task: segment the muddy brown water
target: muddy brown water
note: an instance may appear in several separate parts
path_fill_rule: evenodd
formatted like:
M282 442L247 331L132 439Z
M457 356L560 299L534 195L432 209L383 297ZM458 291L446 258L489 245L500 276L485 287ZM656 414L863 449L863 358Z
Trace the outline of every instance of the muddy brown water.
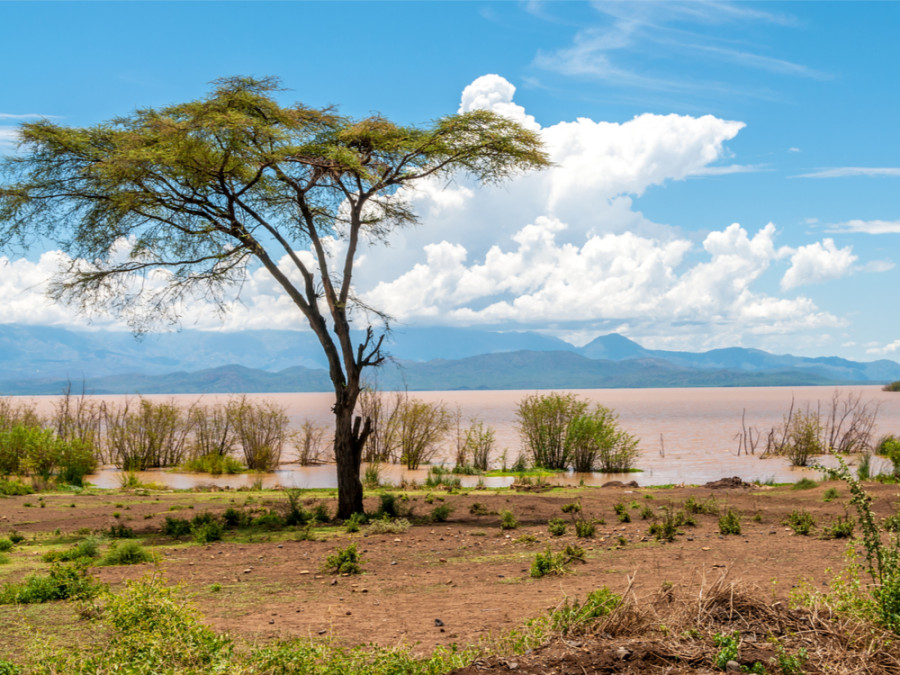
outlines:
M746 425L764 432L781 421L794 400L795 408L828 409L835 387L739 387L731 388L688 388L572 390L581 398L613 408L619 415L621 426L639 438L642 453L637 462L640 473L622 474L561 474L552 482L601 484L609 480L636 480L640 485L697 484L736 474L745 480L788 482L819 475L810 469L792 469L783 458L760 459L757 455L736 455L743 413ZM522 391L444 391L410 392L410 396L460 409L465 420L476 417L495 429L496 442L491 464L499 468L504 449L510 465L522 449L516 427L515 410L518 402L535 391ZM293 426L297 427L306 419L329 428L332 422L330 393L286 393L282 394L247 394L250 399L270 400L285 408ZM287 451L279 471L261 475L263 485L307 488L336 487L334 466L303 467L292 463L292 450ZM140 480L185 490L200 485L236 488L251 485L260 475L217 476L160 470L139 473ZM884 433L900 433L900 393L883 392L879 386L851 386L838 388L843 395L858 395L879 405L875 437ZM410 471L398 466L381 465L382 480L396 484L403 479L423 482L428 470ZM207 402L227 400L227 395L150 395L149 400L171 400L186 406L200 400ZM118 487L121 473L107 466L87 479L100 488ZM488 477L481 479L487 487L501 487L513 482L511 477ZM55 397L34 397L40 409L49 410ZM463 477L464 486L474 486L479 477ZM448 446L440 457L450 464L452 455ZM125 399L121 396L104 396L110 403Z

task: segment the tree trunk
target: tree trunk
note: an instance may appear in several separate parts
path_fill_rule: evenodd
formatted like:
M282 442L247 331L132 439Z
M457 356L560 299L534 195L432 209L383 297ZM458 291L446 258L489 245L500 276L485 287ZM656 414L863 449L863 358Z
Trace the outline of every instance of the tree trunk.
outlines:
M361 431L362 418L358 416L354 419L352 407L335 406L335 424L334 453L336 464L338 491L338 508L336 517L340 519L348 519L353 513L363 513L363 488L360 476L362 449L371 428L371 421L367 418Z

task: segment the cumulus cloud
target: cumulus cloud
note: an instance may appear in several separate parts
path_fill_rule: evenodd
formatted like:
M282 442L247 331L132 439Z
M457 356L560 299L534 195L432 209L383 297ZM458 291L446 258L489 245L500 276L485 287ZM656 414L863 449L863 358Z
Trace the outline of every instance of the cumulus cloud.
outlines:
M850 248L838 248L830 238L794 249L777 246L777 228L771 223L752 233L737 223L706 234L701 242L672 227L649 220L635 208L634 201L655 185L718 173L739 172L738 165L716 167L729 153L726 145L745 125L711 116L643 115L618 123L581 118L541 127L514 99L515 87L499 75L486 75L465 88L459 110L486 108L517 120L540 133L553 164L548 170L521 175L501 186L482 187L463 177L449 183L428 180L394 197L409 200L421 219L421 226L393 231L387 247L374 242L359 253L354 278L356 296L404 322L536 329L587 339L591 331L618 330L669 346L711 347L741 344L748 335L758 336L757 342L809 330L821 337L824 327L842 325L842 319L822 310L806 296L781 297L759 290L763 276L782 279L782 292L848 274L857 260ZM181 310L185 327L208 329L306 328L298 310L264 269L248 269L239 297L224 317L202 298L191 299ZM81 325L68 309L50 304L39 295L63 256L50 252L37 261L16 260L0 271L0 289L7 300L0 310L0 321ZM280 263L286 274L296 275L286 257ZM336 256L343 250L338 240L327 244ZM311 253L301 250L298 254L312 264ZM106 326L124 328L110 319Z
M822 241L799 247L791 256L791 265L781 280L781 289L788 290L803 285L819 283L830 280L836 279L849 274L858 258L853 254L850 246L838 249L832 239L827 238Z

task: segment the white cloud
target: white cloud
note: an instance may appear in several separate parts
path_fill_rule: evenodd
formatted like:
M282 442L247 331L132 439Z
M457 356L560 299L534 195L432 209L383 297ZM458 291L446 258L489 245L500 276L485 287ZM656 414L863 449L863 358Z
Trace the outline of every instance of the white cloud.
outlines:
M884 345L870 346L866 351L867 354L878 356L886 356L900 352L900 340L896 340L892 342Z
M526 114L523 107L513 102L513 96L517 88L504 78L495 74L488 74L478 78L463 89L459 111L461 113L477 110L488 110L509 118L532 130L538 130L539 126L533 116Z
M822 241L800 247L794 251L791 257L791 265L781 280L781 289L788 290L803 285L813 284L840 278L850 273L858 257L853 254L850 246L838 249L832 239L827 238Z
M0 126L0 154L4 154L13 152L18 142L19 135L19 131L17 127L5 126Z
M896 221L874 220L867 221L857 219L831 225L827 228L829 232L842 233L861 233L877 235L878 234L900 234L900 220Z
M837 167L833 168L825 168L806 173L793 176L795 178L834 178L860 176L871 177L900 177L900 167Z

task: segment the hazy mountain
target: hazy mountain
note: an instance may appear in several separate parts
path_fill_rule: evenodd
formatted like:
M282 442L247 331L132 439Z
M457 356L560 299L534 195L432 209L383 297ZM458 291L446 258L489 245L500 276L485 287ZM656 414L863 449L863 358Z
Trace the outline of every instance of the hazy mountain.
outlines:
M437 389L507 389L681 386L725 386L881 383L900 379L900 364L886 360L862 363L834 357L812 358L770 354L756 349L732 348L696 353L645 349L636 342L617 334L602 336L579 348L552 337L526 332L494 332L455 328L407 328L393 332L386 349L396 358L377 372L382 388ZM0 393L17 394L59 393L68 378L78 386L83 379L93 393L163 393L325 391L331 389L320 348L311 333L288 331L251 331L236 333L189 331L150 335L138 340L127 333L70 331L58 328L0 325Z

